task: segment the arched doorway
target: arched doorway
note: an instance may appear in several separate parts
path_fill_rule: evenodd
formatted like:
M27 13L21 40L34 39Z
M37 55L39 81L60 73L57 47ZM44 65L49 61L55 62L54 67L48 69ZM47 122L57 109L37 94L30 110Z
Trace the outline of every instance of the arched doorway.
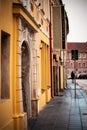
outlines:
M28 118L29 116L30 112L29 114L30 110L29 112L30 107L29 109L30 105L30 90L29 86L30 88L29 83L29 75L30 61L30 53L27 42L25 40L22 44L21 49L22 54L21 57L21 66L22 80L22 88L23 102L23 109L25 113L26 111Z

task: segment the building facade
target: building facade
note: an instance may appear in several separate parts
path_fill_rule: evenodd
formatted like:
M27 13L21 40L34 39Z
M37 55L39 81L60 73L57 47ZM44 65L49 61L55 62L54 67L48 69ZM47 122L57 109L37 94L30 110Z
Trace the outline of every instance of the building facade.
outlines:
M52 92L53 96L61 95L60 94L60 92L63 91L66 86L66 68L65 70L66 62L66 47L67 35L69 31L69 26L67 14L65 10L65 8L62 1L60 0L55 0L53 4L51 6L51 20L52 24L51 29L52 30L51 34L52 40L51 39L52 45L52 62L53 60L52 67L52 80L53 94Z
M49 23L50 19L49 10L49 0L44 0L46 1L40 0L35 1L33 0L8 0L4 1L0 0L0 61L1 59L0 66L0 114L1 112L0 119L0 130L27 130L28 126L28 119L31 117L37 116L38 113L45 105L51 98L50 76L50 52L49 31Z
M69 42L71 43L67 43L67 78L70 78L72 70L73 72L74 70L77 76L81 73L86 73L87 75L87 42L81 42L83 43L79 42L81 43L77 42L79 43L75 42ZM78 60L72 60L71 56L72 57L71 51L73 50L78 50Z
M56 95L58 95L59 90L64 89L65 69L65 65L66 57L65 59L66 51L66 39L68 32L68 21L64 6L61 0L9 0L3 1L5 0L0 0L0 62L0 118L0 130L28 130L28 120L29 118L37 116L38 114L43 108L50 99Z

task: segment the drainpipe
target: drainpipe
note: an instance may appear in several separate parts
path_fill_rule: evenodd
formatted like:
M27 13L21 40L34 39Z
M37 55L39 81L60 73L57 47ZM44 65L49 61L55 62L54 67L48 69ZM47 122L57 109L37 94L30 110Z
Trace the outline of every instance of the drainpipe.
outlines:
M51 9L52 3L51 5L51 0L49 1L50 7L50 19L49 30L50 42L50 67L51 79L50 77L51 81L51 97L53 97L53 91L52 78L52 38L51 25L52 25L51 22L51 12L52 14Z

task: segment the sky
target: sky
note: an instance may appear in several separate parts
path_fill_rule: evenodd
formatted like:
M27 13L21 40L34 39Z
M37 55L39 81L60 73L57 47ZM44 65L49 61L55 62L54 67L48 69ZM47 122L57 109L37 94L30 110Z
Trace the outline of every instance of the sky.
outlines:
M67 41L70 42L86 42L87 40L87 0L62 0L63 2L64 5L65 3L65 7L67 14L69 22L69 33L67 37Z

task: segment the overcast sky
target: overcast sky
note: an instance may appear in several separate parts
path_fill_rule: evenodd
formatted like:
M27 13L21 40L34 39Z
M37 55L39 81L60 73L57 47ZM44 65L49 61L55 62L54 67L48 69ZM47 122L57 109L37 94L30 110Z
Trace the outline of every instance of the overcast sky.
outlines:
M63 0L63 2L65 5L65 7L69 21L69 33L67 39L68 42L86 42L87 40L87 0Z

